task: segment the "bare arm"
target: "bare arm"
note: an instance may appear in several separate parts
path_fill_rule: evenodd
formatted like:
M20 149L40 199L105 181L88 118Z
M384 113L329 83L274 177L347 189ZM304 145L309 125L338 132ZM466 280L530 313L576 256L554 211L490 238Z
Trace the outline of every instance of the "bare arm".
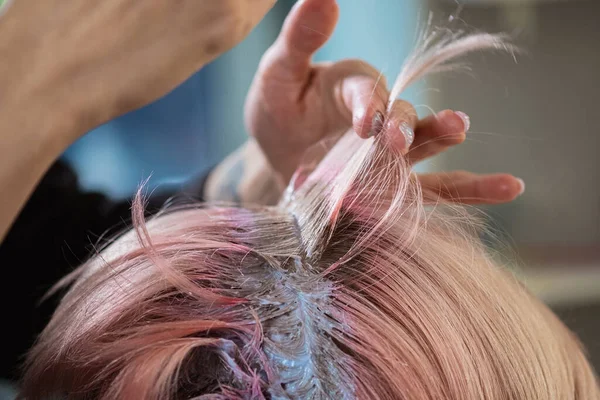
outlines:
M276 0L228 0L192 2L108 0L96 3L85 0L22 0L11 2L9 8L0 17L0 142L0 188L3 192L0 207L0 242L4 239L8 230L42 176L59 154L72 142L89 130L124 113L143 106L169 92L207 63L243 40L274 4Z
M38 183L50 166L69 143L68 138L78 135L78 127L62 115L51 108L51 103L46 103L44 97L23 87L21 91L17 92L5 91L0 99L0 186L2 193L0 204L0 243L2 242L15 219Z

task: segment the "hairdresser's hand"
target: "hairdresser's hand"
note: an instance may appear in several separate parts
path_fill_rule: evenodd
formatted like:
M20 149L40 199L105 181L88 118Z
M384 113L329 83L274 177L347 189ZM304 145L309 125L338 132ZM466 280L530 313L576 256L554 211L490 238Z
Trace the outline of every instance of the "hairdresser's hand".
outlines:
M469 122L465 114L446 111L420 121L413 107L407 102L397 101L389 114L386 109L389 94L386 84L377 70L364 62L351 60L334 63L311 64L312 56L331 36L337 22L339 10L335 0L305 0L297 3L287 19L279 37L263 58L246 102L246 122L249 133L257 139L269 162L284 181L288 182L299 164L304 151L324 138L352 127L358 135L365 138L383 133L390 136L392 144L402 149L413 163L428 158L464 141ZM461 172L418 176L427 193L436 193L447 199L470 203L497 203L513 200L522 190L521 182L510 175L478 175Z

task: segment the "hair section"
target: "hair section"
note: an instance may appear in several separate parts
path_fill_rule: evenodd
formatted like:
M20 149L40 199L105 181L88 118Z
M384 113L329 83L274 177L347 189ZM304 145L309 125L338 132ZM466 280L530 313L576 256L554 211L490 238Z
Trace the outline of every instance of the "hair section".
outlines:
M322 161L313 168L304 168L278 207L237 208L188 206L172 209L146 222L140 196L133 205L134 227L89 261L63 283L73 285L29 356L22 395L31 400L59 394L75 399L347 399L384 400L477 399L504 400L543 399L586 400L599 398L598 383L576 339L546 307L533 297L512 275L493 262L478 239L478 226L465 209L448 205L426 206L419 186L402 154L396 153L385 134L362 141L351 131L338 139ZM448 60L469 51L505 46L500 36L482 34L425 40L427 45L408 61L392 92L394 97L426 73L446 68Z

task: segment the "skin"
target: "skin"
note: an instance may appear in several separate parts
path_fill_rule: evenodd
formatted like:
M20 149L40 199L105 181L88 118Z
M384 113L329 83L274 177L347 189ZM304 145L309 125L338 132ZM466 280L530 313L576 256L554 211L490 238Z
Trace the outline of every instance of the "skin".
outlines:
M48 167L71 143L96 126L149 103L168 93L205 65L243 40L274 4L275 0L176 1L168 0L106 0L99 2L84 0L20 0L12 3L0 20L0 123L0 185L4 192L0 209L0 242ZM249 94L245 115L248 131L258 142L272 172L280 182L288 181L304 150L328 135L353 126L360 136L365 137L371 132L373 115L383 107L388 92L383 81L376 85L378 74L373 68L359 61L312 65L311 56L331 35L340 13L335 0L303 0L292 11L279 38L263 59ZM408 157L415 162L463 141L465 137L462 121L453 113L418 121L413 108L408 103L398 102L386 119L386 131L400 148L405 144L398 128L400 120L409 123L416 132L415 144L408 150ZM513 200L523 190L518 180L510 175L482 176L461 174L457 179L451 174L418 176L423 185L442 195L448 191L457 202L474 197L480 202L495 203Z
M0 17L0 126L0 185L4 193L0 207L0 241L4 237L15 218L41 178L54 161L71 143L96 126L147 104L168 93L213 59L242 41L272 7L277 0L174 1L170 0L106 0L100 1L78 0L18 0L11 3L5 14Z

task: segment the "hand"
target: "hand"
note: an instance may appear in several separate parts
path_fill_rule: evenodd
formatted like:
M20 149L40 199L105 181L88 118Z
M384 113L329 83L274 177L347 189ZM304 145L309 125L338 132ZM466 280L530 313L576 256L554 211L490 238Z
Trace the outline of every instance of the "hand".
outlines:
M78 0L18 0L11 3L6 13L0 17L0 54L3 60L0 69L0 86L2 94L9 93L25 107L34 100L59 113L64 121L70 121L71 141L95 126L153 101L169 92L210 61L239 43L275 4L276 0L206 0L184 1L160 0L104 0L100 1Z
M256 138L271 165L280 175L284 182L288 182L300 162L305 150L326 137L350 128L363 138L385 131L399 148L404 149L410 162L417 162L437 154L465 140L470 121L465 114L447 110L419 121L413 106L403 101L396 101L390 114L385 114L389 95L385 81L374 68L361 61L349 60L336 63L311 64L311 57L331 36L338 20L339 10L335 0L306 0L296 4L285 22L279 37L263 58L246 102L246 124L249 133ZM508 174L480 175L459 171L454 172L420 175L418 177L426 193L433 193L445 199L467 203L500 203L513 200L524 190L522 181Z

